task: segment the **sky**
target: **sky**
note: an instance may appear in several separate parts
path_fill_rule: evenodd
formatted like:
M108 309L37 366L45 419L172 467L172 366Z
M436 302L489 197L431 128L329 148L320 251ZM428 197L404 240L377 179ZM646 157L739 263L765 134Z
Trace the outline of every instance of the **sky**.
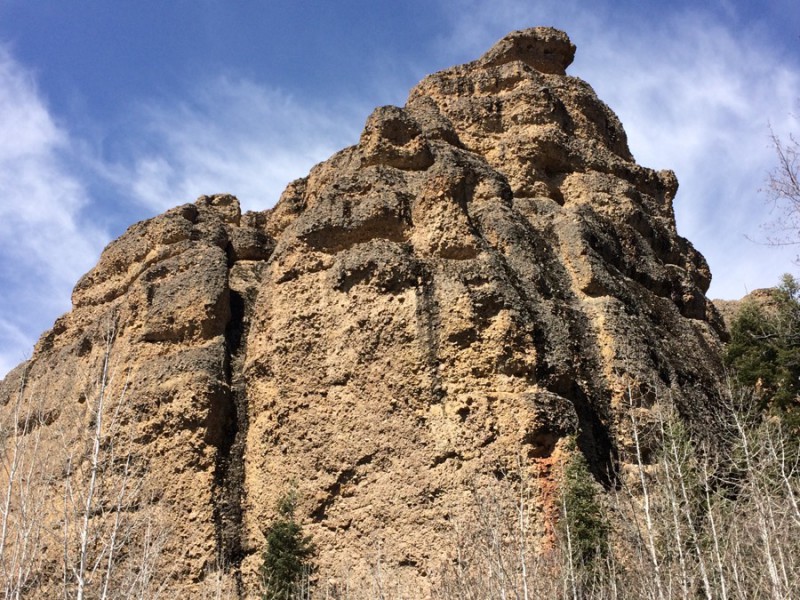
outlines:
M341 148L356 143L367 116L377 105L403 105L410 89L427 74L477 58L509 31L543 24L566 30L578 50L568 73L585 79L622 120L636 161L654 169L673 168L681 184L675 203L678 231L705 255L714 276L709 297L735 299L754 289L775 285L783 272L798 274L798 246L766 244L789 219L764 193L768 174L777 164L770 132L783 139L800 132L800 4L795 0L652 1L648 0L407 0L389 3L360 0L115 0L0 0L0 376L30 356L34 342L69 308L72 286L96 263L104 246L134 223L205 194L234 193L247 211L271 208L286 185ZM800 239L790 228L781 239Z

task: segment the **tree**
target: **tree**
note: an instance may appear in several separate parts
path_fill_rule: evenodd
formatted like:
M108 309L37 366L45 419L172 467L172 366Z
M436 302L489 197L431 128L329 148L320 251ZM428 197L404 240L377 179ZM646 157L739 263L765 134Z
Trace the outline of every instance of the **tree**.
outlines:
M767 238L767 244L780 246L800 244L800 143L795 136L789 134L787 143L771 131L771 140L776 153L777 164L768 175L766 191L769 202L777 209L778 217L765 226L772 232Z
M605 558L608 542L608 526L603 509L598 498L598 493L586 459L572 439L567 448L570 452L569 457L564 467L561 484L562 504L562 520L560 524L563 536L568 540L570 564L585 572L591 572L599 560Z
M263 557L261 571L264 587L262 598L266 600L289 600L303 597L303 585L311 570L311 559L315 551L311 538L303 534L302 529L295 519L295 514L297 499L296 491L292 490L280 499L277 506L278 518L266 532L267 544Z
M800 282L787 273L767 301L759 302L751 300L744 303L731 325L731 339L726 349L724 359L739 384L755 391L762 409L780 416L793 432L800 431L800 326Z
M104 351L99 357L98 374L89 373L82 402L69 403L29 384L24 373L17 392L0 411L0 594L5 598L64 598L110 600L117 598L156 598L168 576L161 552L170 532L159 512L150 502L145 487L145 468L136 457L119 418L127 403L127 373L118 371L114 356L115 326L111 323L104 334Z

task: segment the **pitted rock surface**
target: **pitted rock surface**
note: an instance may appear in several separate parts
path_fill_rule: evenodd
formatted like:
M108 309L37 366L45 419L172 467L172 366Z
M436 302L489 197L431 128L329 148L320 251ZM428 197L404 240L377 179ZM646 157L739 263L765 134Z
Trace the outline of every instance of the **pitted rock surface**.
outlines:
M275 515L276 500L294 484L299 494L298 514L317 545L320 577L365 573L379 547L383 567L419 583L443 560L447 524L468 510L472 485L503 485L503 475L525 463L530 473L546 477L562 440L574 435L598 480L609 485L621 450L631 443L622 412L633 399L642 412L669 397L692 430L713 436L722 320L705 295L711 276L705 260L676 230L672 204L678 184L672 171L653 171L634 162L620 121L585 82L564 74L576 50L563 31L539 27L510 34L478 60L428 76L412 90L405 107L380 107L370 115L358 144L341 151L289 185L274 209L241 215L235 197L210 195L134 226L105 250L98 264L75 287L72 310L43 335L31 359L9 375L0 388L5 403L16 394L24 371L29 389L40 389L56 416L45 426L54 432L87 419L86 386L97 376L105 350L103 338L114 323L113 363L127 386L120 416L128 446L143 464L152 505L171 514L175 532L166 549L175 568L169 584L183 597L200 596L205 569L220 558L241 576L241 596L255 597L264 531Z

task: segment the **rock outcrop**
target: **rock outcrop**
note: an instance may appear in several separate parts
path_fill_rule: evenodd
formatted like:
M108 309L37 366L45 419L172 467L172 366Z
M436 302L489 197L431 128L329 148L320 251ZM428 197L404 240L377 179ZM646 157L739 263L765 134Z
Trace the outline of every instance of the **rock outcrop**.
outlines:
M265 529L275 516L275 500L294 485L299 497L298 514L317 545L320 578L358 570L378 557L386 569L420 581L439 562L448 524L468 509L471 485L502 485L507 474L520 467L547 479L562 440L574 437L600 484L611 485L629 440L623 413L632 404L643 413L668 397L691 429L712 436L723 322L705 295L711 276L704 258L676 232L672 202L679 184L671 171L654 171L635 163L619 120L584 81L564 74L576 50L564 33L546 27L509 34L478 60L428 76L411 91L405 107L379 107L369 116L358 144L342 150L287 187L274 209L241 215L236 198L226 195L206 196L134 226L106 248L97 266L79 281L73 293L73 309L42 336L31 359L7 376L0 389L7 413L16 405L23 378L26 402L36 402L42 439L70 440L97 424L94 409L105 358L110 358L105 393L119 456L132 457L144 482L132 512L165 514L171 531L162 548L171 565L168 587L184 598L196 594L214 561L231 568L243 597L254 593ZM72 462L91 463L91 454L75 455ZM67 477L63 468L54 475L55 487Z
M775 297L776 288L760 288L750 292L743 297L737 300L714 299L713 302L716 308L723 320L728 331L738 315L741 308L749 303L753 303L764 309L771 311L775 310Z

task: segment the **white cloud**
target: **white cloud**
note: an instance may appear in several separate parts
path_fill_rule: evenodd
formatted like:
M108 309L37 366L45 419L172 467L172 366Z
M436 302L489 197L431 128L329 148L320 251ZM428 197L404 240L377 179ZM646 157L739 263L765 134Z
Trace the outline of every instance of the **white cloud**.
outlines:
M191 100L176 104L152 103L141 109L139 116L145 144L133 149L128 164L117 166L115 178L120 188L130 188L138 201L158 211L194 199L199 195L226 192L236 194L246 209L262 209L272 207L289 181L306 175L312 166L346 145L355 143L368 111L367 107L348 107L301 105L282 92L269 89L246 80L218 77L193 90Z
M675 170L682 185L675 202L679 231L704 253L715 277L709 295L734 299L755 288L775 285L783 271L792 270L796 250L762 245L747 240L765 238L758 226L769 218L768 207L759 191L776 159L769 141L769 122L783 134L791 124L788 118L800 89L800 69L779 64L777 55L762 40L721 27L705 14L690 14L670 20L659 29L628 38L623 47L595 43L582 67L602 98L612 106L625 124L632 150L641 164Z
M576 61L569 71L586 79L621 117L635 156L644 165L675 170L682 185L675 203L679 231L705 253L714 274L710 296L738 298L749 290L774 284L784 270L792 270L796 249L765 246L747 240L765 237L758 226L770 218L769 209L759 191L775 159L768 137L768 121L780 135L798 128L790 116L800 86L799 66L781 63L777 54L757 32L738 32L724 28L710 12L680 13L634 26L607 9L586 10L579 2L539 2L534 5L520 0L502 0L489 4L474 2L446 3L453 25L437 44L438 61L459 62L476 58L505 33L515 28L546 23L566 29L578 47ZM289 180L304 175L313 164L345 145L354 142L370 106L352 107L344 113L332 107L301 105L285 94L249 82L221 77L197 88L190 103L150 105L142 115L145 130L158 152L140 152L124 173L138 200L159 211L202 194L229 191L238 195L247 209L271 207Z
M95 264L109 235L91 221L93 212L113 219L127 197L153 214L194 199L201 194L228 192L238 195L245 209L262 209L272 206L290 180L306 175L310 167L346 145L357 141L368 107L302 106L285 94L247 81L220 77L197 86L189 100L176 103L149 103L134 110L126 159L111 163L89 153L90 146L59 127L37 90L33 77L5 51L0 51L0 130L17 143L0 145L0 272L4 285L0 293L0 376L29 355L37 335L49 328L57 315L69 309L70 290L80 276ZM82 164L92 181L65 166L68 155L72 164ZM96 198L89 197L89 183L94 184Z
M0 294L0 376L30 354L35 336L49 326L58 314L69 309L70 290L78 278L95 260L105 240L105 234L80 216L88 200L82 183L68 173L62 158L71 151L69 137L54 121L38 92L33 77L17 63L6 49L0 47L0 129L3 133L3 143L0 147L0 274L3 284Z
M2 344L2 350L0 350L0 378L4 377L6 373L20 363L30 357L32 342L30 336L11 320L0 317L0 341Z
M0 293L0 375L28 356L37 335L51 326L55 317L69 309L70 290L80 276L96 262L109 234L91 222L93 212L97 223L114 216L130 198L145 210L126 209L130 214L155 213L192 200L202 194L229 192L239 196L245 209L263 209L272 206L290 180L306 175L312 166L346 145L354 143L371 107L349 104L344 108L331 104L315 106L299 104L287 95L243 79L219 77L198 84L185 101L140 103L128 117L132 134L122 149L125 158L110 162L91 153L91 146L59 126L36 88L35 79L4 50L0 50L0 128L13 143L0 146L0 271L4 285ZM90 183L96 197L89 197ZM73 165L82 165L82 175ZM65 164L68 156L72 171Z

